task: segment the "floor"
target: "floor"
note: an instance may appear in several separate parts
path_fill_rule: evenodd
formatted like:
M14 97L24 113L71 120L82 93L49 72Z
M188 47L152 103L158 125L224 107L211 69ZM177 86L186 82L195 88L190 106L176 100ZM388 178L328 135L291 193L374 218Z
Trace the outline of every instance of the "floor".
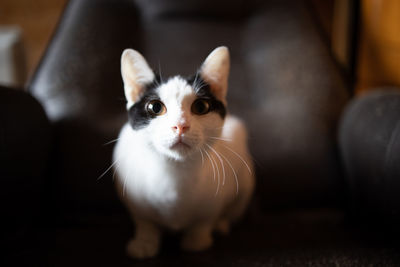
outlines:
M58 20L67 1L63 0L1 0L0 5L0 25L4 26L9 25L17 25L22 29L23 35L23 40L26 60L27 76L28 80L36 67L57 24Z

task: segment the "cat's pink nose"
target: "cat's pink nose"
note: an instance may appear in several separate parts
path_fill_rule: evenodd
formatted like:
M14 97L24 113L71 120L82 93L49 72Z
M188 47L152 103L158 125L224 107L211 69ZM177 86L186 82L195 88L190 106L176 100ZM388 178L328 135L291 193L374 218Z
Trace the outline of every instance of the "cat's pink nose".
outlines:
M190 125L186 124L179 124L177 125L172 127L173 131L177 133L179 135L181 135L186 132L190 129Z

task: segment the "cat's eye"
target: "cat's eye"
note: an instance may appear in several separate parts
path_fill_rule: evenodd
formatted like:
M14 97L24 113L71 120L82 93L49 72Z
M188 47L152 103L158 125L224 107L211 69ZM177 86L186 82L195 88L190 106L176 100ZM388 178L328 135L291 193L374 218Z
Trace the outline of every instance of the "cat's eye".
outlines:
M158 116L162 115L166 113L166 108L164 104L161 101L157 100L153 100L149 102L148 103L146 107L147 111L148 112L154 116Z
M208 101L204 99L198 99L194 101L191 107L192 114L193 113L197 115L202 115L207 114L210 110L210 105Z

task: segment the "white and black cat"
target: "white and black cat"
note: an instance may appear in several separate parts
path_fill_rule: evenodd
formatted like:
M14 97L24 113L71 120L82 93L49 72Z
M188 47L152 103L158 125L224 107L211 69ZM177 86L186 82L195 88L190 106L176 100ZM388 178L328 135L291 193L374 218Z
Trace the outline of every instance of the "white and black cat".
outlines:
M129 210L136 225L135 237L127 244L128 255L137 258L148 258L158 253L162 229L183 231L182 248L187 250L198 251L208 248L213 244L212 233L215 229L227 234L232 222L242 215L251 197L254 187L253 167L247 146L247 134L244 125L236 118L227 113L226 97L230 64L229 53L227 47L218 47L210 54L195 75L188 79L177 76L171 78L164 82L151 70L142 55L131 49L127 49L122 53L121 64L129 121L122 129L114 151L115 170L117 175L117 187L120 197Z

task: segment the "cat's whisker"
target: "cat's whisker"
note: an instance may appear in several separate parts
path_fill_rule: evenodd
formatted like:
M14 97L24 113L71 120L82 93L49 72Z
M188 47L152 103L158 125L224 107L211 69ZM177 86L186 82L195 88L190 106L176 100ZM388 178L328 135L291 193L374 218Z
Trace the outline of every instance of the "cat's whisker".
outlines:
M216 173L213 161L211 158L211 157L207 151L205 149L204 152L205 152L207 156L210 160L212 166L213 172L213 179L215 182L216 174Z
M123 189L122 193L123 197L125 197L126 189L127 180L128 180L126 176L124 179L123 185Z
M217 130L223 129L226 127L224 126L220 127L214 128L212 129Z
M195 92L197 95L199 91L205 86L207 85L204 83L199 84L201 85L196 86Z
M198 89L202 89L201 88L206 85L206 83L200 80L200 82L199 80L196 84L196 88Z
M215 195L216 197L219 191L220 185L220 173L217 161L216 161L212 155L209 156L212 158L212 159L215 165L217 172L218 176L217 177L217 186ZM208 146L207 143L206 145Z
M119 164L117 163L114 169L112 179L113 183L115 181L115 177L117 170L119 166Z
M117 165L118 159L116 159L115 162L114 162L106 169L107 170L103 172L97 179L97 181L101 179L103 176L104 178L105 173L106 174L116 163Z
M220 184L220 173L218 165L216 161L212 155L210 154L209 154L211 161L215 167L215 169L213 166L213 170L217 169L216 170L215 174L216 173L217 174L216 179L217 177L217 186L215 196L217 196L219 192ZM214 182L215 180L215 175L214 177ZM205 152L207 151L205 150L204 150Z
M223 181L222 185L226 184L225 183L226 176L225 174L225 170L222 158L221 157L219 154L214 148L207 144L204 145L208 146L211 151L213 151L219 160L221 164L223 176Z
M213 137L211 136L207 138L209 138L219 140L228 142L232 142L234 140L225 138L217 137Z
M128 182L129 179L128 179L132 171L133 170L129 170L126 174L124 178L123 187L123 193L122 191L123 196L125 196L126 190L126 189Z
M225 145L222 144L223 146L233 153L244 163L248 170L251 175L252 173L251 169L247 163L243 158L242 156L241 156L236 152L229 147Z
M197 89L197 85L198 79L197 81L198 77L199 71L197 71L195 77L193 84L193 89L194 87L196 94L197 92L196 87Z
M193 87L196 94L198 94L198 93L201 89L202 88L207 85L204 81L200 80L198 80L199 71L198 73L197 71L194 82L193 83Z
M103 146L105 146L118 141L120 139L118 138L113 140L112 140L103 144Z
M238 195L239 189L238 177L236 172L233 167L230 161L221 153L220 154L225 160L228 164L233 172L235 178L236 186L236 195Z
M204 156L201 148L199 148L199 149L201 156L202 162L202 166L204 166Z
M116 166L115 164L112 178L113 183L115 180L115 176L119 167L120 167L120 163L123 158L125 158L124 155L121 155L120 157L116 159Z
M158 76L160 75L155 73L155 78L154 76L153 83L157 86L155 87L159 87L161 85L159 80L158 79L157 74Z
M220 187L220 170L217 162L214 158L213 156L214 161L217 171L218 176L217 177L217 188L215 196L216 195L217 197Z

